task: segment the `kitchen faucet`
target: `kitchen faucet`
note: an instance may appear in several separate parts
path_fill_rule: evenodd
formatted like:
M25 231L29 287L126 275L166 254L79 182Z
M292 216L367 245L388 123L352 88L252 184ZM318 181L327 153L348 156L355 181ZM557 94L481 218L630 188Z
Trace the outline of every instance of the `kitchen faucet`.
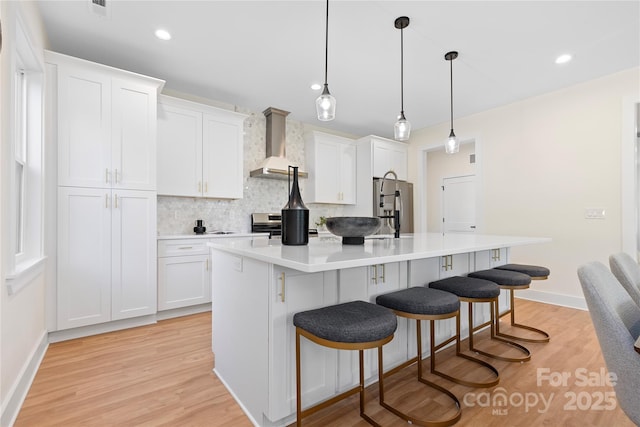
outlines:
M398 180L397 174L392 170L385 173L381 181L380 192L379 196L380 200L379 207L384 208L384 198L388 196L393 196L393 211L387 210L383 210L384 215L378 217L387 220L388 225L390 221L393 218L394 238L400 238L400 209L403 207L398 202L400 199L400 193L397 182ZM392 193L384 194L384 184L389 174L393 175L395 186L395 191Z

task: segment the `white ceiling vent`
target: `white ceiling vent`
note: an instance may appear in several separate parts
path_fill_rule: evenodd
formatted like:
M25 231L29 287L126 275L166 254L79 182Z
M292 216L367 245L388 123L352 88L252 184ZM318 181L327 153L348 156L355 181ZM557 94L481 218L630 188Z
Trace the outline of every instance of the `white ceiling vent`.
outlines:
M90 13L91 13L100 17L107 18L111 18L111 9L110 4L111 0L89 0L88 5Z

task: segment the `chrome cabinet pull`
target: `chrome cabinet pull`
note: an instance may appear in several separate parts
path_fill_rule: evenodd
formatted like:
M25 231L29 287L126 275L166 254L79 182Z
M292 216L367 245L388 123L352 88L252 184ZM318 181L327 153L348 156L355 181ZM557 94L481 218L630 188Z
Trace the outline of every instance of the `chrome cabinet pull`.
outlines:
M114 173L115 183L116 184L118 184L118 169L116 168Z
M386 269L385 268L385 264L383 264L381 265L382 269L382 274L381 278L383 283L386 283L385 273Z
M376 284L377 286L378 282L378 265L374 265L373 268L374 273L372 279L375 285Z
M108 184L109 184L109 172L108 168L105 168L105 183Z
M182 247L177 248L183 250L191 249L194 247L190 246L184 246Z

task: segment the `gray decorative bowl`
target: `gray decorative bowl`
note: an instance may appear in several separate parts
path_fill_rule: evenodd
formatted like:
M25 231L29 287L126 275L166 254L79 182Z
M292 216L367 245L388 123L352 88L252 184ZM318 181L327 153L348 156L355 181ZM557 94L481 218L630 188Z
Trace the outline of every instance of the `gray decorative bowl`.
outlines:
M381 226L381 219L377 217L330 217L326 219L326 228L333 234L342 237L342 244L359 245L364 244L364 237L370 235L375 234Z

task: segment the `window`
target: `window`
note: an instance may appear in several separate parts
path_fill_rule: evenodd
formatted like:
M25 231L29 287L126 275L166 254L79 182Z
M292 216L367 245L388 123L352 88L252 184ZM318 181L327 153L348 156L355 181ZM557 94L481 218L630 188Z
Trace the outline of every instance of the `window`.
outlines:
M43 63L39 58L30 42L19 14L16 23L15 42L11 51L12 62L14 71L12 75L11 114L11 168L4 177L10 184L9 193L4 196L9 206L9 229L8 236L12 236L6 254L12 259L7 259L8 269L7 282L10 294L28 283L34 275L34 271L40 271L43 266L43 205L44 201L43 162L43 128L44 82Z
M24 205L25 189L26 149L27 143L26 139L27 133L27 80L22 62L18 57L17 65L18 69L15 75L15 101L14 110L16 115L15 126L15 143L14 152L15 162L14 167L15 175L14 179L15 211L15 255L20 258L24 253L24 216L25 212Z

